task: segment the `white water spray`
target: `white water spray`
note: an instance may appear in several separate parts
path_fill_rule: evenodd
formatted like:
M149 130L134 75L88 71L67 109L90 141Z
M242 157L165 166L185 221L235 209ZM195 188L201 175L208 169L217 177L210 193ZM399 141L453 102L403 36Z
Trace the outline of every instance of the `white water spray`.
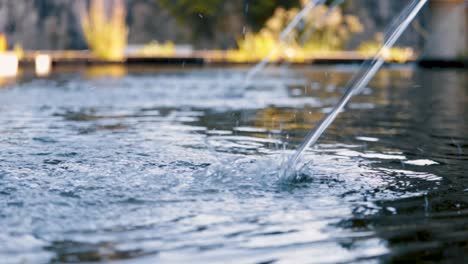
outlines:
M360 70L356 73L348 83L348 88L343 96L330 113L326 115L316 127L308 133L305 139L294 154L287 162L282 171L281 177L292 180L298 180L299 176L295 173L297 165L304 153L306 149L315 144L320 137L336 118L341 111L351 98L367 85L384 63L386 54L388 53L388 49L392 47L427 2L429 0L413 0L401 13L394 21L389 28L386 34L386 41L375 57L371 60L367 61L362 65Z

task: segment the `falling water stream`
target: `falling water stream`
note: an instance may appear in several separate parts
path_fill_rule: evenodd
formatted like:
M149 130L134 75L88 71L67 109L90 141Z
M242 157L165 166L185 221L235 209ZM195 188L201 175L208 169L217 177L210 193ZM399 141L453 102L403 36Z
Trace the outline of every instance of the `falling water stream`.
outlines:
M309 132L304 141L299 147L286 164L282 177L291 178L296 181L299 175L293 172L297 169L296 166L307 148L314 145L327 128L329 127L352 97L367 85L381 67L385 60L385 56L388 51L395 43L427 2L427 0L413 0L394 21L388 30L386 36L386 40L383 46L373 59L364 63L359 71L352 77L347 86L348 88L343 96L330 113L325 116L314 129Z

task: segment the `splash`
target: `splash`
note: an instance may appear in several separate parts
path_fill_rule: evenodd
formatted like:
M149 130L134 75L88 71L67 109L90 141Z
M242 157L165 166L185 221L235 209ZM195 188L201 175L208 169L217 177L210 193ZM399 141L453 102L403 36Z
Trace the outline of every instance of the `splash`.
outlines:
M367 61L362 65L360 70L352 77L347 86L348 88L343 96L330 113L324 117L316 127L310 131L303 142L292 156L284 167L281 172L281 177L284 178L295 181L301 176L297 172L301 157L304 155L305 150L314 145L327 128L329 127L352 97L360 92L361 89L365 87L381 67L383 65L388 49L392 47L416 16L428 1L426 0L413 0L392 23L386 33L386 41L375 57L371 60Z

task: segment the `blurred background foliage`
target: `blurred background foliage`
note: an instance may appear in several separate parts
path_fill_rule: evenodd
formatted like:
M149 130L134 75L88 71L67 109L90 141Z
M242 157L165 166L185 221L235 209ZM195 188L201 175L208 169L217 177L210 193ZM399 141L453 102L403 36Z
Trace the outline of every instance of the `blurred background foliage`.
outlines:
M225 39L229 38L221 32L234 28L238 29L235 35L236 41L236 49L230 49L227 54L227 60L242 62L260 60L265 57L269 56L271 60L305 61L319 52L327 52L344 50L352 35L364 32L364 27L360 19L356 16L344 13L341 7L329 8L326 4L315 7L304 17L296 28L289 34L287 39L280 40L281 33L311 0L288 1L256 0L233 1L217 0L196 1L184 0L159 0L160 5L167 8L180 24L190 28L194 38L205 37L212 39L220 35ZM96 57L106 60L116 61L124 59L128 32L126 17L126 8L122 0L107 1L101 0L91 0L89 8L81 8L80 19L84 35L89 47ZM139 49L137 55L144 56L173 56L176 52L175 44L167 40L163 45L154 40ZM378 51L382 41L377 38L372 41L365 42L359 46L359 51L363 54L371 56ZM398 61L404 61L414 54L410 50L391 49L387 54L389 58ZM241 23L244 23L240 31Z
M1 33L0 34L0 53L5 52L7 50L8 46L7 40L5 34Z
M117 0L113 1L111 6L106 6L106 2L103 0L91 0L89 9L85 7L82 8L80 15L83 33L90 49L97 58L113 61L118 61L124 58L124 52L127 45L127 41L128 29L126 23L126 10L122 0Z
M0 32L4 32L8 40L9 49L22 46L26 50L34 49L45 50L77 50L90 49L100 58L119 61L126 52L137 51L141 54L174 54L180 45L190 46L195 50L228 50L233 57L252 56L264 56L272 49L279 50L274 56L278 58L300 57L315 52L324 52L340 50L358 50L363 53L370 53L381 43L373 36L377 31L381 33L407 0L383 1L368 0L350 1L333 11L327 19L318 23L316 27L312 26L321 15L329 11L326 5L315 9L302 22L299 28L293 32L287 44L278 42L278 34L307 1L301 0L87 0L80 1L46 0L20 1L0 0ZM402 37L401 45L421 47L425 39L413 28ZM423 12L418 18L418 25L424 29L426 16ZM100 1L105 7L96 7L95 1ZM112 6L120 7L116 11ZM87 7L83 13L83 5Z
M403 63L407 61L415 55L413 49L406 47L407 48L401 47L393 47L386 50L385 51L384 55L387 61ZM384 43L384 33L376 33L374 39L375 40L366 41L362 42L357 49L357 51L364 55L369 56L373 56L378 53L380 49Z
M277 7L289 8L300 5L298 0L236 0L232 1L220 0L205 0L201 1L187 0L157 0L162 6L167 8L171 13L182 25L192 27L195 31L195 37L210 36L214 33L216 24L221 23L228 12L236 12L241 19L240 22L245 21L244 25L247 25L253 28L253 30L257 30L261 28L266 20L271 16Z
M245 2L245 7L248 6L246 9L246 19L248 23L251 27L253 31L257 31L261 29L266 21L272 16L277 8L280 7L288 9L294 7L299 7L299 0L259 0L261 1L255 0L249 0Z
M195 37L199 37L202 35L212 36L213 32L212 27L206 26L217 22L220 17L220 12L219 11L222 7L224 1L220 0L206 0L202 1L184 0L159 0L158 2L164 7L168 9L181 25L191 27Z
M359 18L353 15L345 15L340 7L331 9L324 4L315 8L305 16L299 26L292 31L287 41L290 45L299 47L303 46L303 48L311 51L320 50L338 50L343 49L352 35L363 32L363 26ZM289 9L277 8L273 16L268 19L260 32L278 38L284 29L294 18L300 11L300 9L306 6L308 2L307 0L302 0L300 8L293 8Z
M283 41L279 41L281 33L286 27L310 1L302 0L299 7L295 7L288 9L281 7L277 7L271 17L267 19L262 28L257 32L249 32L242 38L238 38L238 50L230 52L230 58L234 60L257 60L267 56L272 60L284 59L298 61L302 61L318 52L336 51L343 50L351 37L355 34L363 32L363 25L358 17L351 15L345 15L340 7L330 8L325 5L318 6L306 15L299 25L289 34L288 38Z
M140 49L138 50L137 55L144 56L171 56L175 55L176 51L175 43L168 41L162 44L156 41L151 41L151 42L145 45Z

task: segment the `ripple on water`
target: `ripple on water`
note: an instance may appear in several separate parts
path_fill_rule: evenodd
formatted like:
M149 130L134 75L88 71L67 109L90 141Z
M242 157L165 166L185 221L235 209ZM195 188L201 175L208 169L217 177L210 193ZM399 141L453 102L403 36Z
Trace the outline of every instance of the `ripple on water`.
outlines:
M335 100L337 94L342 92L341 83L313 83L309 89L308 81L294 72L284 76L262 76L245 90L236 89L243 80L241 71L199 72L157 75L130 75L122 78L86 79L78 77L25 82L0 91L0 104L2 108L0 150L0 219L0 257L12 263L28 260L35 263L121 260L122 263L187 262L220 263L232 258L241 263L287 261L297 263L310 263L312 254L317 262L347 262L374 259L393 254L391 230L413 230L404 224L386 226L374 220L394 222L385 217L413 217L407 208L422 208L421 226L431 213L431 192L443 186L445 176L462 170L459 160L464 158L465 137L431 132L429 136L409 125L410 111L403 115L392 116L397 111L384 111L388 103L385 87L369 92L347 111L324 139L322 144L307 152L300 171L301 181L286 182L279 177L286 155L291 155L291 138L300 138ZM466 214L462 202L452 202L448 208L450 217ZM425 150L427 146L441 148L445 154L440 158ZM416 135L419 140L430 138L431 142L415 140L407 135ZM454 186L466 194L466 185ZM361 120L381 121L370 124Z

